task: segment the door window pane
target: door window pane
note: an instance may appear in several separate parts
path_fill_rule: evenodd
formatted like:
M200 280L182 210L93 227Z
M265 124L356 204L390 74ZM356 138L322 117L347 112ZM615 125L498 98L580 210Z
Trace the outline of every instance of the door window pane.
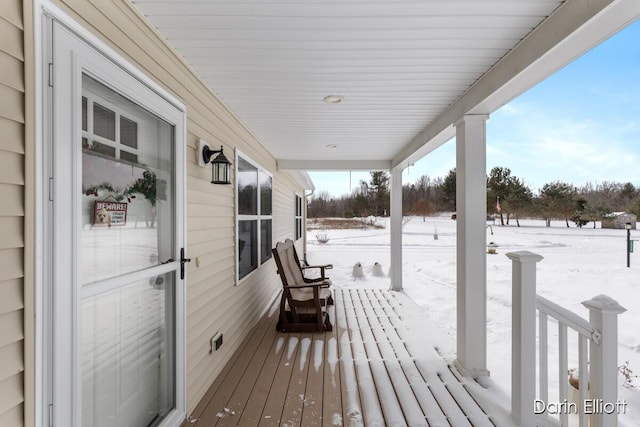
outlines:
M173 233L174 215L174 178L172 170L174 146L174 127L93 79L85 75L83 79L83 96L89 100L87 109L103 108L95 100L108 98L113 114L127 113L129 117L137 117L143 126L139 127L138 154L120 150L119 159L115 147L94 141L89 148L82 146L82 204L81 247L79 251L81 270L81 284L86 284L155 266L171 258L175 258Z
M174 385L174 320L173 304L174 286L173 273L168 273L84 299L82 303L81 318L82 426L89 427L148 426L168 413L175 406Z

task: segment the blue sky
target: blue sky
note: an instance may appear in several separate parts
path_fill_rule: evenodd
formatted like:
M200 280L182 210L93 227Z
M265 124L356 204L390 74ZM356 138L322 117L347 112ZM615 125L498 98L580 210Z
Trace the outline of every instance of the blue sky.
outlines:
M495 166L509 167L514 175L520 177L535 192L546 183L559 180L580 186L589 181L593 183L605 181L630 182L640 188L640 20L631 25L492 114L487 124L487 173ZM451 140L403 172L403 183L412 183L425 174L433 178L444 177L451 168L455 167L455 141ZM310 172L317 192L328 191L333 197L347 194L360 180L369 181L370 173L364 172L343 172Z

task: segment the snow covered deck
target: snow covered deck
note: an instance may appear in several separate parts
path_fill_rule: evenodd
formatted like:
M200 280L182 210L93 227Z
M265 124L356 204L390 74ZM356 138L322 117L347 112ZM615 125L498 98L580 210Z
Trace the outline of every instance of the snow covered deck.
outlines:
M504 409L495 403L499 398L470 379L462 378L451 364L438 354L437 348L429 344L430 327L417 331L415 317L408 322L404 313L415 313L415 308L402 306L414 303L403 294L380 289L364 288L338 288L334 290L335 305L330 312L334 331L323 333L279 333L274 329L278 313L276 307L263 317L204 397L184 426L335 426L487 426L514 425Z

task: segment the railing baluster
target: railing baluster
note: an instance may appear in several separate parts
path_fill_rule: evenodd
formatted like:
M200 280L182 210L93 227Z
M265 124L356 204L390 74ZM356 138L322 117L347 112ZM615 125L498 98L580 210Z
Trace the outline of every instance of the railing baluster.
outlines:
M545 405L549 403L549 365L548 322L550 317L558 321L559 367L558 406L552 408L558 412L560 426L568 427L569 414L578 411L579 427L617 427L617 413L586 415L586 402L590 399L596 399L601 402L617 403L617 316L626 310L614 300L604 295L599 295L582 304L590 310L589 321L569 310L535 293L536 283L536 273L535 264L543 258L526 250L506 254L512 261L512 388L511 415L518 425L527 427L550 422L556 424L549 414L534 414L528 409L537 396ZM578 350L579 386L577 408L568 398L569 377L568 372L568 327L578 334ZM536 329L535 322L536 310L538 315L538 361L536 361ZM536 382L536 364L539 369L539 376ZM536 383L539 388L536 394Z
M579 361L578 365L579 373L579 400L578 404L579 412L579 427L588 427L588 417L585 410L585 400L587 399L589 386L588 359L588 338L580 334L578 336L578 343Z
M568 350L567 329L567 325L559 321L559 376L559 402L566 402L568 395ZM560 425L563 427L568 426L568 415L565 410L560 413Z
M539 393L540 399L544 402L548 402L548 335L547 331L548 327L548 318L547 313L539 312L539 364L540 368L539 375Z

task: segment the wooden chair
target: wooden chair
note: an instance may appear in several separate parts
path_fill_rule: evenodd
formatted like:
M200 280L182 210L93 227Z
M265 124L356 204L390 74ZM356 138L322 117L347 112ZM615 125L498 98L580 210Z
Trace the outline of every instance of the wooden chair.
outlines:
M299 332L332 331L332 326L326 308L331 297L330 282L326 280L310 279L305 279L296 257L293 241L289 240L284 242L278 242L272 251L283 286L280 307L280 316L277 329L284 332Z
M330 285L332 284L331 279L325 276L325 271L333 268L333 264L315 265L309 265L305 262L301 262L297 254L294 242L290 239L286 239L285 243L291 245L295 261L295 263L300 269L303 278L306 283L326 282ZM305 276L305 271L313 269L320 269L320 277L313 278L309 278ZM330 295L326 301L328 305L333 305L334 303L332 296Z
M305 262L301 261L300 260L292 240L287 238L284 243L290 242L293 246L294 257L302 272L304 274L305 270L312 269L320 269L320 278L315 280L329 280L325 275L325 271L333 268L333 264L315 265L310 265Z

